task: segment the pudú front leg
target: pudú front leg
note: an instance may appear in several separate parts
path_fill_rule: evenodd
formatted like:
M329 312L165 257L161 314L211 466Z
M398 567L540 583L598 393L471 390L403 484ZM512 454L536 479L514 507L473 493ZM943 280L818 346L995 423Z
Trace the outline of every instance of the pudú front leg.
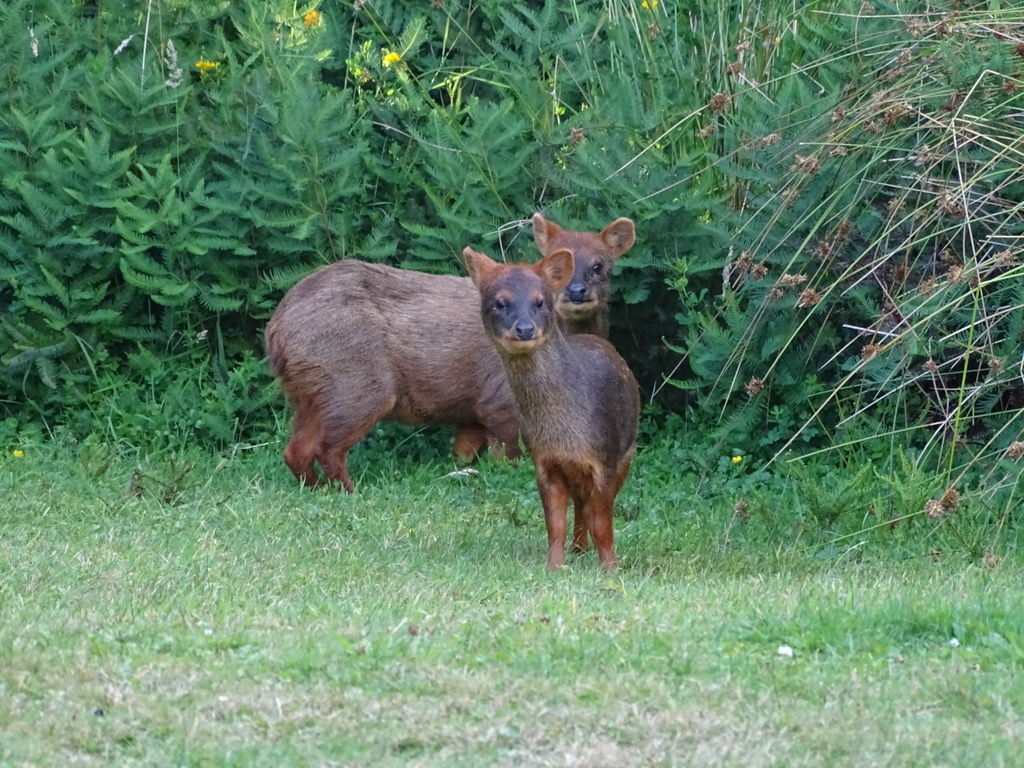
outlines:
M585 516L585 502L579 495L573 495L574 521L573 536L571 550L574 553L582 553L587 551L589 547L588 532L588 525Z
M560 478L552 478L543 476L538 466L537 481L544 512L548 539L548 565L551 570L559 570L564 563L564 555L567 531L566 514L570 495L568 490Z
M618 565L614 545L613 517L614 499L614 493L607 492L601 492L596 489L586 503L584 518L598 554L599 561L603 569L607 571L615 570Z

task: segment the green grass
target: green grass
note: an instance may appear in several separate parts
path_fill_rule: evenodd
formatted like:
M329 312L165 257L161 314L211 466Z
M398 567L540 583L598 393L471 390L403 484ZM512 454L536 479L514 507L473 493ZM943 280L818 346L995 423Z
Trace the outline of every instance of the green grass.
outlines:
M779 478L763 485L747 519L732 516L740 476L700 485L667 447L644 450L623 493L616 534L622 570L603 575L592 553L574 558L558 575L546 571L544 528L529 466L484 462L476 477L443 477L452 469L434 443L415 439L389 451L370 442L352 457L358 489L354 496L298 489L280 461L278 444L225 456L143 457L97 444L24 446L25 456L0 458L0 765L657 766L1018 765L1024 736L1024 600L1016 544L1004 531L996 543L1002 558L977 559L925 519L843 539L800 518L798 496Z

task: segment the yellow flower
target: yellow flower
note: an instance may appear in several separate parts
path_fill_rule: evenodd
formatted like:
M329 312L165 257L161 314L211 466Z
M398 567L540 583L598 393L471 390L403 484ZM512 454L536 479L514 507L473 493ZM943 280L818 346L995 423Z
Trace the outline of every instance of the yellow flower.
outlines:
M738 455L732 457L732 463L737 464L743 461L743 457Z
M388 67L392 66L394 64L401 62L402 60L401 56L397 53L390 51L383 57L382 62L383 66Z
M218 63L204 60L201 60L196 62L195 66L203 72L205 73L215 68L220 65Z
M306 13L303 18L304 23L307 28L319 25L322 19L322 15L315 9Z
M641 5L644 9L651 10L655 10L659 4L659 0L643 0Z
M14 450L13 452L13 456L17 458L20 458L24 456L24 451L20 450Z

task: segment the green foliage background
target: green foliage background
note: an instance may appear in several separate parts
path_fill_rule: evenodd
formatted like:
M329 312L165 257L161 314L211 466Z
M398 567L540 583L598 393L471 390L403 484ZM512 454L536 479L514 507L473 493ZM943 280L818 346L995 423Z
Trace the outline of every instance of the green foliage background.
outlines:
M1011 486L1020 472L1006 452L1021 438L1020 346L1024 307L1019 243L1022 199L1020 128L1024 11L1000 2L897 3L825 0L803 3L602 0L373 2L21 0L0 8L0 404L8 433L27 423L134 444L229 443L264 439L284 416L284 405L262 362L261 330L285 290L319 265L347 257L433 272L461 272L458 255L466 244L509 258L535 258L528 218L538 210L568 226L597 229L621 214L637 222L638 243L617 269L612 339L635 369L656 414L686 413L708 457L736 451L769 459L788 447L840 449L839 461L889 462L910 449L956 481Z
M665 66L672 78L650 77L633 48L646 43L622 8L612 20L597 2L557 11L557 4L470 3L460 8L407 3L325 4L307 25L308 6L250 1L238 3L13 3L0 12L3 60L0 226L0 287L3 406L14 418L35 418L82 433L105 427L116 438L136 442L164 432L166 438L229 441L250 438L265 428L280 399L262 369L260 330L286 288L317 266L349 256L441 273L461 270L457 255L467 243L516 258L534 258L527 219L538 209L569 226L599 228L618 215L632 215L643 237L621 269L618 301L632 306L618 330L643 329L625 351L639 363L650 350L663 350L658 332L671 326L672 307L645 299L666 293L662 280L669 258L711 244L699 220L710 204L697 188L653 202L638 199L670 184L687 162L674 143L615 174L673 119L688 72ZM675 230L650 237L670 212ZM386 67L387 50L402 58Z

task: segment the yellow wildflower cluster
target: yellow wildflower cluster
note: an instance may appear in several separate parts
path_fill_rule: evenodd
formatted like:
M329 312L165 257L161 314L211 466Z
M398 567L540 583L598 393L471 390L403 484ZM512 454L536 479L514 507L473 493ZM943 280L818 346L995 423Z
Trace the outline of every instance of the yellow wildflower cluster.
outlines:
M306 27L308 28L319 25L322 21L322 17L321 13L314 9L309 11L304 15L303 20Z
M195 66L204 73L205 73L219 66L218 62L214 62L203 60L201 60L196 62Z
M393 65L402 61L402 57L397 53L392 51L388 51L384 56L382 60L383 67L389 67Z

